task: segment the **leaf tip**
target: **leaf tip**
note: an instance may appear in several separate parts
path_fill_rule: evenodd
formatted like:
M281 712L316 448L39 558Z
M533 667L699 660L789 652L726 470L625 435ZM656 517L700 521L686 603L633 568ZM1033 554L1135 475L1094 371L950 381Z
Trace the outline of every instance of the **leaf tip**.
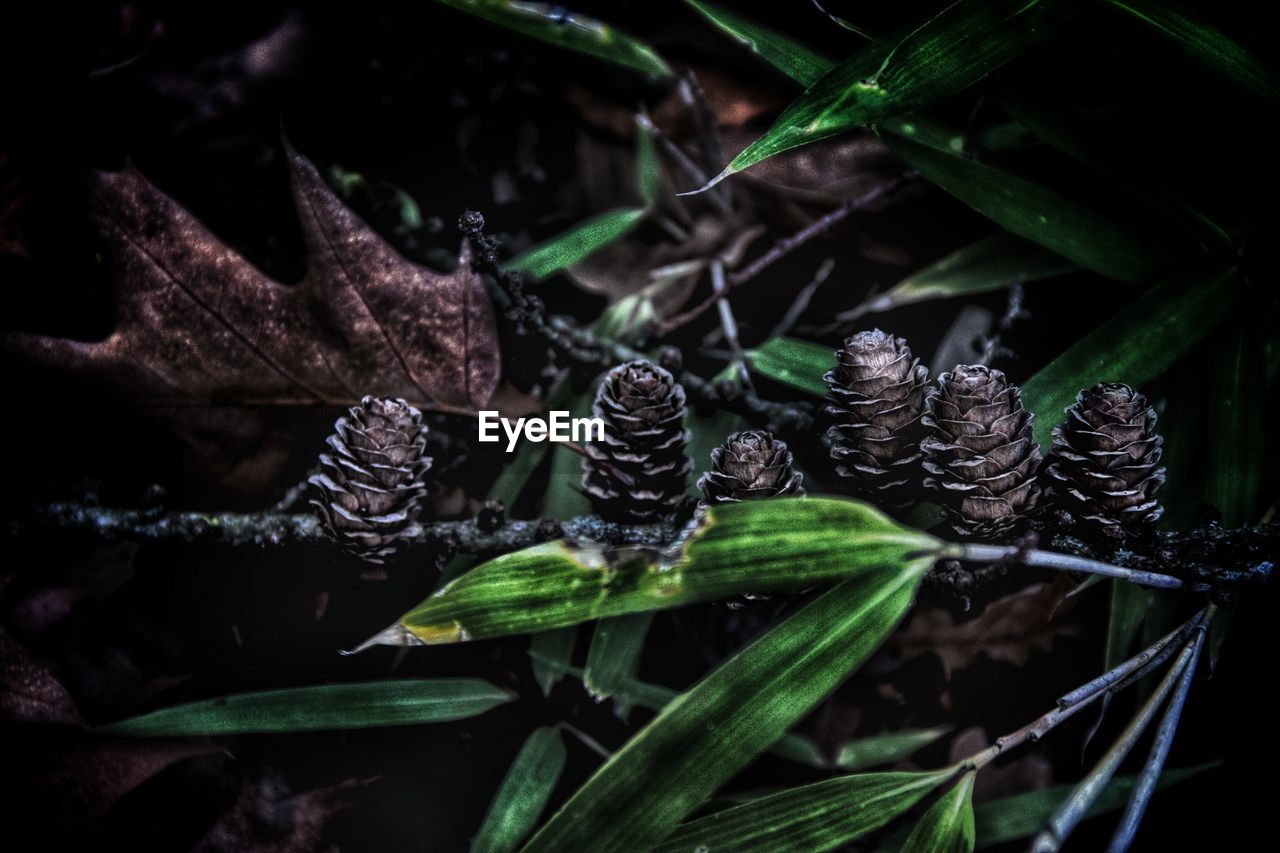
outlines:
M698 189L677 193L678 197L686 197L700 194L713 188L730 176L738 171L731 164L720 173L711 179L704 185Z

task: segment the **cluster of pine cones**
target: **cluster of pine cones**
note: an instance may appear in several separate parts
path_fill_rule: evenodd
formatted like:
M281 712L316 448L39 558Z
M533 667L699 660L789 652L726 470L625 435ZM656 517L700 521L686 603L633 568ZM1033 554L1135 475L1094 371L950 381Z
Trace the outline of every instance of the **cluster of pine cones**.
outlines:
M828 436L835 472L856 496L890 509L902 509L931 498L943 507L952 526L964 537L1006 539L1037 511L1077 534L1115 543L1148 533L1163 511L1153 495L1165 479L1155 413L1143 396L1125 384L1100 384L1082 392L1053 432L1053 444L1045 465L1032 434L1033 415L1024 408L1019 390L1001 372L982 365L960 365L932 381L903 339L875 329L851 336L836 353L836 366L826 374ZM604 422L604 439L585 444L583 487L598 515L620 523L655 523L670 517L683 501L690 470L685 391L668 370L645 359L612 368L598 387L592 413ZM428 459L420 413L403 400L366 398L338 422L318 474L310 478L320 494L314 504L329 538L368 560L379 563L405 538L415 534ZM750 430L733 434L711 454L711 467L696 483L708 505L804 493L788 445L766 432Z

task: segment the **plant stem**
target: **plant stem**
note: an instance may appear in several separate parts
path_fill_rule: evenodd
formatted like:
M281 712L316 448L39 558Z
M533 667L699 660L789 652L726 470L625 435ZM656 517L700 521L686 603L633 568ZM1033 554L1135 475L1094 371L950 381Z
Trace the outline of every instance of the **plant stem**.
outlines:
M1134 838L1147 806L1156 788L1170 750L1197 665L1206 632L1204 623L1212 618L1211 612L1203 621L1192 643L1193 648L1190 658L1179 679L1156 734L1150 753L1133 791L1121 821L1114 834L1108 847L1107 853L1126 853Z
M1203 638L1204 629L1202 624L1195 629L1195 636L1184 645L1177 659L1166 674L1155 691L1085 779L1081 781L1049 821L1048 826L1033 842L1031 849L1035 853L1056 853L1082 820L1103 789L1110 781L1121 763L1144 732L1198 654Z
M853 213L868 206L901 186L919 174L912 170L903 173L889 181L859 196L848 200L839 206L793 234L778 241L772 248L743 268L730 275L725 290L716 293L694 307L659 324L659 332L663 335L675 330L698 318L736 287L749 281L765 269L814 237L824 232Z
M977 562L995 562L1006 561L1055 570L1079 572L1117 578L1145 586L1172 589L1187 588L1198 591L1208 589L1208 585L1200 583L1188 584L1176 577L1145 571L1125 568L1109 563L1082 557L1035 549L968 543L957 546L960 559Z

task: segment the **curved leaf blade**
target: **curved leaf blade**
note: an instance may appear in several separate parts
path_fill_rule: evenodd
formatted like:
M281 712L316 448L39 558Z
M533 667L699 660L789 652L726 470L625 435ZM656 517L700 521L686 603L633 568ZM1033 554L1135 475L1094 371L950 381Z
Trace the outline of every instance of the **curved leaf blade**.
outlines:
M939 771L880 773L843 776L786 790L688 822L655 849L661 853L691 853L698 850L717 851L749 850L761 853L787 853L794 850L821 851L837 849L885 825L912 808L931 791L955 775L954 767Z
M772 339L746 353L748 364L752 371L785 385L820 397L826 395L827 387L822 376L836 364L834 351L831 347L793 338L780 337Z
M623 681L636 676L653 615L652 610L602 620L597 623L589 648L583 682L590 694L597 699L604 699L614 695ZM624 712L630 706L622 697L615 701L615 707Z
M1146 23L1174 41L1178 46L1193 58L1273 104L1280 104L1280 84L1248 50L1217 29L1192 17L1178 7L1163 0L1107 0L1111 5Z
M665 838L719 787L767 749L876 650L910 607L921 579L932 563L932 557L894 563L854 576L816 598L734 656L669 705L592 776L528 843L530 853L576 849L647 849Z
M645 208L617 208L587 219L565 232L509 260L504 266L507 271L523 273L535 281L540 281L559 271L572 266L622 236L634 226L647 212Z
M672 70L651 46L598 20L568 12L558 5L518 0L438 0L447 5L526 36L648 74L663 77L672 77Z
M1034 437L1047 451L1052 428L1061 422L1064 410L1073 403L1079 391L1100 382L1124 382L1139 388L1158 376L1216 325L1235 301L1231 269L1212 271L1194 270L1173 276L1140 296L1125 309L1090 332L1029 379L1022 388L1024 406L1035 415Z
M949 726L925 729L907 729L845 741L837 750L833 764L840 769L852 772L888 764L905 759L949 732Z
M403 679L303 687L245 693L166 708L97 728L98 733L116 736L200 736L352 729L453 721L478 715L515 698L513 694L478 678L455 679Z
M1249 333L1240 333L1224 345L1216 348L1212 358L1211 377L1217 400L1209 415L1207 455L1205 466L1207 480L1205 500L1221 512L1223 526L1234 527L1248 523L1258 509L1257 500L1261 488L1265 439L1262 419L1259 415L1265 408L1262 392L1264 385L1263 355L1258 341Z
M439 590L370 643L401 645L445 643L532 632L630 613L668 608L750 592L808 587L895 566L914 556L939 553L943 542L900 525L867 504L834 498L794 498L709 507L674 549L605 546L554 540L487 561Z
M861 126L912 111L959 92L977 82L1049 34L1073 12L1075 4L1061 0L957 0L902 39L886 36L830 70L787 108L767 133L736 156L719 178L743 170L781 152Z
M972 797L976 771L966 772L959 782L933 805L920 820L902 848L903 853L973 853L976 841L974 814Z
M685 0L686 5L690 6L711 23L790 78L807 87L812 85L835 66L835 62L820 55L795 40L760 25L729 10L698 0Z
M509 853L533 830L565 767L567 752L561 734L557 728L543 727L534 730L525 741L491 803L481 826L471 844L471 853Z

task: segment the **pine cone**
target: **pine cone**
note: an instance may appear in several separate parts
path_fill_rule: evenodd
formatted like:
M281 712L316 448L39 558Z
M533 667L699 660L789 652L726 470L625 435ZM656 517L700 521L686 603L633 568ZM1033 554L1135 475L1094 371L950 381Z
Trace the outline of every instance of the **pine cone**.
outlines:
M1079 393L1076 403L1065 410L1066 420L1053 429L1053 444L1046 462L1047 496L1068 521L1084 533L1115 541L1149 532L1164 511L1153 495L1165 480L1165 469L1160 467L1163 439L1155 432L1156 414L1143 395L1124 384L1104 383Z
M401 539L421 532L416 520L425 491L423 477L433 461L425 455L427 427L421 423L421 413L401 399L366 397L335 423L335 433L326 440L333 454L320 454L321 472L308 479L319 490L320 498L313 501L328 537L369 562L380 563L393 552Z
M1041 491L1034 480L1042 457L1032 434L1033 415L1023 408L1018 387L1008 384L1003 372L980 365L960 365L951 372L942 374L927 396L924 423L931 433L920 444L925 457L926 487L935 492L950 517L952 525L959 533L980 538L999 538L1005 536L1034 509Z
M604 440L586 443L583 485L597 513L609 520L625 523L653 523L672 513L684 495L692 462L685 453L690 434L683 425L686 410L684 390L667 370L642 359L618 366L608 373L597 392L592 414L604 420Z
M775 439L766 431L743 431L732 434L723 445L713 450L711 454L712 467L700 477L697 485L710 505L790 495L803 495L802 475L792 470L793 458L785 442Z
M861 496L888 506L904 506L913 502L918 491L920 454L919 443L924 434L922 419L929 372L913 356L905 341L877 329L852 335L836 353L837 365L824 376L829 388L825 413L834 421L827 433L832 442L831 453L838 475L851 481L855 491Z

